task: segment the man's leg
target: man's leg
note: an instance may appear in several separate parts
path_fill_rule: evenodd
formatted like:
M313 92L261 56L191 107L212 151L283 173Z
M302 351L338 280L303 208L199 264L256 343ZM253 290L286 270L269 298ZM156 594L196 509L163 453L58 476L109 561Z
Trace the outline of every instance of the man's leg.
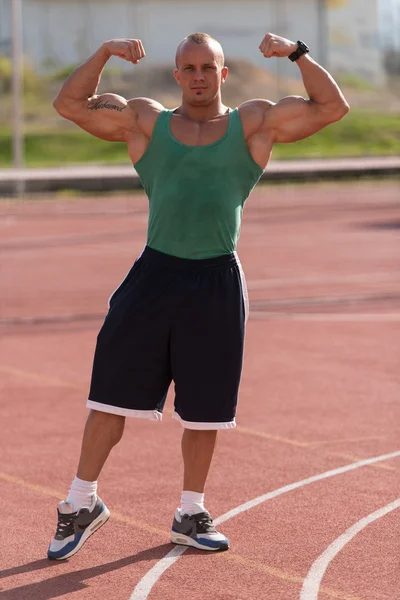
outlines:
M211 517L204 507L204 490L216 443L217 435L217 430L199 430L185 429L182 438L182 451L184 466L184 472L183 489L181 497L181 507L176 511L172 527L171 540L174 543L192 546L200 549L212 551L225 550L229 548L229 540L222 534L216 531Z
M71 485L67 499L67 502L72 504L74 511L78 511L82 508L89 508L95 499L97 491L97 479L111 450L120 440L124 431L125 417L95 410L91 410L88 417L84 431L80 457L77 474Z
M80 479L87 481L96 481L112 448L121 440L124 429L125 421L125 417L117 415L91 410L87 420L83 436L81 452L78 468L77 475Z
M77 475L73 481L66 502L60 502L58 508L58 521L56 533L48 550L48 558L62 560L70 557L78 551L89 536L108 520L109 511L97 494L97 479L106 460L111 450L120 440L124 431L125 418L121 416L92 410L88 417L83 436L81 452Z
M182 453L184 465L184 473L183 490L188 490L204 494L205 485L215 448L217 436L217 430L199 430L185 429L182 438Z

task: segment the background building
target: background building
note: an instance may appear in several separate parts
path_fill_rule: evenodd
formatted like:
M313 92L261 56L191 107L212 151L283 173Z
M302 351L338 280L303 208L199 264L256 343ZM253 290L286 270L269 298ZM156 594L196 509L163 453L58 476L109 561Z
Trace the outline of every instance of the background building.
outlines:
M382 49L379 40L379 2L384 0L273 0L181 0L73 0L23 0L24 26L24 50L36 67L43 71L77 63L83 60L105 40L114 37L141 37L146 48L149 62L166 63L172 62L176 46L183 37L194 31L205 31L221 40L227 57L244 59L284 76L296 76L296 71L288 61L265 61L257 48L266 32L271 31L292 39L303 39L311 46L313 57L335 73L345 71L362 76L378 83L383 79ZM11 0L0 0L0 52L7 53L10 43L10 14ZM385 0L394 3L398 0Z
M383 54L380 42L379 23L379 0L327 0L327 14L329 36L328 49L328 54L330 61L330 66L333 72L346 72L355 74L375 83L382 83L384 79Z
M381 47L384 49L389 50L393 49L400 50L400 0L380 0L380 20L381 42Z

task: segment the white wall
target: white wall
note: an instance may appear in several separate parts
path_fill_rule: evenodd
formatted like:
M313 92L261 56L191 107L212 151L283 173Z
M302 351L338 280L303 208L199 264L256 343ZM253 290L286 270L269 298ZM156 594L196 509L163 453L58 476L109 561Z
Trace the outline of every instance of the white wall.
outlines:
M11 0L0 0L0 54L6 53L10 49L11 37L11 23L10 25L11 17L10 9L11 7Z
M65 65L81 62L91 54L102 42L111 37L132 37L132 26L136 10L135 3L115 0L108 2L104 2L97 0L70 0L63 2L48 0L24 0L24 42L26 50L35 57L35 63L40 67L47 67L52 60L55 64Z
M329 46L330 66L335 71L355 72L367 79L380 83L383 79L382 55L379 37L379 5L378 0L329 0L330 9L328 13L329 33Z
M182 38L195 31L206 31L221 41L227 57L241 57L285 76L297 76L298 70L290 61L275 59L266 61L259 52L258 45L266 32L272 31L295 40L302 39L309 45L316 60L324 61L323 45L328 48L327 66L331 71L348 70L377 81L383 77L378 28L378 0L325 0L330 34L321 29L319 7L324 6L319 0L184 0L24 0L24 49L37 67L43 69L82 62L105 40L114 37L140 37L144 43L147 53L147 66L152 62L173 62L176 47ZM12 0L0 0L0 48L9 35L8 12Z
M238 57L247 59L262 67L268 64L257 48L268 30L294 39L305 38L314 49L314 53L318 53L318 46L316 0L305 0L301 2L294 0L263 1L255 0L223 0L216 1L203 0L201 4L196 2L171 0L170 2L153 1L146 3L146 8L142 12L142 21L139 26L139 31L143 31L143 36L149 49L149 55L156 60L169 60L174 57L176 47L185 36L195 31L204 31L216 37L221 43L227 57ZM293 72L293 65L288 61L279 61L281 66L288 74ZM269 66L278 62L278 60L269 61Z
M380 0L380 31L381 47L387 49L400 49L400 0Z
M183 37L195 31L206 31L221 41L227 56L238 56L251 60L260 65L266 65L257 47L267 31L273 31L294 39L303 38L314 48L314 55L318 56L318 27L316 6L318 0L207 0L201 2L189 0L81 0L24 0L24 48L39 68L48 68L51 63L63 65L81 62L105 40L114 37L140 37L146 46L149 60L168 62L173 60L176 46ZM10 4L11 0L0 0L0 6ZM0 37L5 38L4 27L0 25ZM286 71L291 72L291 65L287 64Z

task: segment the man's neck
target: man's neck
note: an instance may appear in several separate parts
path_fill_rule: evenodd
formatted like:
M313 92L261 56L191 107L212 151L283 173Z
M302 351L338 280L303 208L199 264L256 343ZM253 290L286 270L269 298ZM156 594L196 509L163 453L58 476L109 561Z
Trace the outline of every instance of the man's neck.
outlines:
M204 123L220 117L226 114L229 110L229 108L222 104L222 103L219 99L218 103L214 103L208 106L197 106L189 104L183 102L181 106L176 109L175 113L180 115L187 119L200 123Z

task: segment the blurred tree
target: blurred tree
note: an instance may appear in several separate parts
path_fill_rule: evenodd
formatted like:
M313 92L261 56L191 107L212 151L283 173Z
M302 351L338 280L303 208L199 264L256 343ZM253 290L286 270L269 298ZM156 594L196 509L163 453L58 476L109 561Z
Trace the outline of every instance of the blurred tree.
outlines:
M37 73L30 63L25 59L23 66L23 86L24 92L29 93L37 94L39 95L45 92L46 88L45 79ZM12 82L12 63L11 59L5 56L0 56L0 92L5 94L11 92Z
M386 72L390 75L400 75L400 50L390 49L385 52L384 57L384 64Z

